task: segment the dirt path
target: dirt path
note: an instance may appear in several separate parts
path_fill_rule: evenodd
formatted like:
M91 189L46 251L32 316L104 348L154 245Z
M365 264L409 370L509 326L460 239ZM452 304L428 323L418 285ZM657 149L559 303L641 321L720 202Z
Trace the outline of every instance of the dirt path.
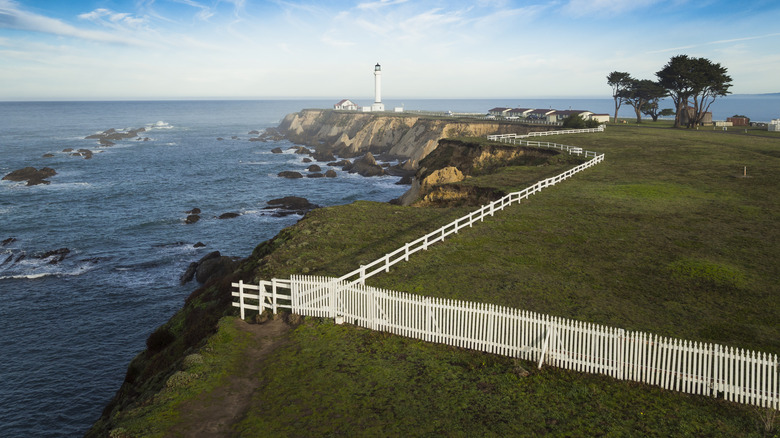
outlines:
M180 423L169 431L165 436L176 437L231 437L231 426L241 419L248 408L258 383L256 376L264 359L273 351L287 341L287 333L291 328L280 319L269 321L263 324L249 324L237 318L236 326L239 330L250 333L254 336L255 341L248 349L245 355L244 364L240 372L230 376L228 383L217 388L208 394L204 394L180 406Z

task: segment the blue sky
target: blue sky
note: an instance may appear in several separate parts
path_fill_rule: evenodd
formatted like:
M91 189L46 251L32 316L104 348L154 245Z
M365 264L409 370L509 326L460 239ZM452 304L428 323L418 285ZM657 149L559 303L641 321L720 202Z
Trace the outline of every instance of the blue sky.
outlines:
M611 97L605 77L612 71L626 71L641 79L655 79L655 73L677 54L707 58L726 67L733 80L733 93L767 93L780 91L780 2L767 0L739 2L732 0L640 0L462 1L366 0L362 1L152 0L0 0L0 100L235 98L351 98L357 100L373 96L373 65L378 62L383 66L382 96L402 98L506 98Z

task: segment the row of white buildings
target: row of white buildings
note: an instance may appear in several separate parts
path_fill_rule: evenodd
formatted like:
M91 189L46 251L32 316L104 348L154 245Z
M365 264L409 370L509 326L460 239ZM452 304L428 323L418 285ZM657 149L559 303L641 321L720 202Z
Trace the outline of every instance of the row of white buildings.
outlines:
M598 114L585 110L567 110L545 109L523 108L514 108L499 107L488 110L488 118L498 118L510 120L521 120L521 119L553 123L561 122L568 117L574 115L578 115L586 120L595 120L601 123L608 123L610 119L609 114Z

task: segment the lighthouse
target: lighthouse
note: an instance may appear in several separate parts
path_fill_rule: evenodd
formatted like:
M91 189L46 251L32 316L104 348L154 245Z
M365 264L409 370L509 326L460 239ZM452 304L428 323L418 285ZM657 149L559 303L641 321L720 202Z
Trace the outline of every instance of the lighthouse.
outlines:
M377 63L374 68L375 86L375 100L371 107L371 111L384 111L384 105L381 101L381 67L379 63Z

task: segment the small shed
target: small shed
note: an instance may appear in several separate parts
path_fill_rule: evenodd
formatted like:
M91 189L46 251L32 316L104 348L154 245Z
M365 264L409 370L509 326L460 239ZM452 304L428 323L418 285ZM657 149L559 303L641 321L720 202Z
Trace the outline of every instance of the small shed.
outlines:
M609 123L610 119L610 115L608 114L591 114L590 116L590 120L594 120L600 123Z
M780 119L774 119L768 123L767 127L768 131L771 131L780 132Z

